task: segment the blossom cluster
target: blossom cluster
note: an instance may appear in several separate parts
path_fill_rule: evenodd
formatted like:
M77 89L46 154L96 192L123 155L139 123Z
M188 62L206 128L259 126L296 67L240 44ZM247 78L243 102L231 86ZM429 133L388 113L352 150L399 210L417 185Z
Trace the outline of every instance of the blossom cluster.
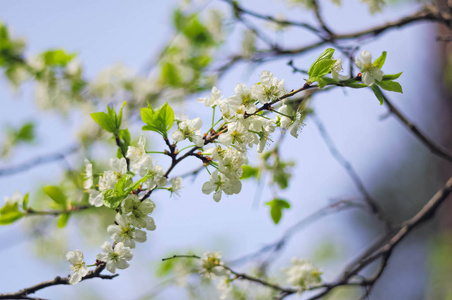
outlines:
M212 88L211 97L198 98L198 102L214 109L218 107L221 113L220 121L224 121L227 131L219 135L214 148L205 150L216 163L216 170L210 174L210 181L204 183L202 189L203 193L208 194L214 192L213 197L216 202L221 200L222 192L228 195L240 193L241 189L240 177L242 173L242 166L248 163L247 150L257 145L257 152L262 153L265 147L271 140L270 136L278 126L283 130L289 130L292 135L297 137L302 125L303 112L295 111L290 104L282 101L280 107L275 111L277 116L273 119L263 114L257 106L271 104L285 94L284 80L278 80L270 71L263 71L260 76L260 81L249 88L244 84L238 83L234 90L235 94L226 98L221 98L221 93L216 87Z
M91 205L98 207L109 204L112 199L120 198L114 225L109 225L107 231L111 236L113 243L106 241L101 246L103 253L97 254L97 260L105 263L106 269L114 274L117 269L126 269L133 256L132 251L135 247L137 242L142 243L146 241L146 230L151 231L157 229L154 220L150 215L154 210L156 204L151 200L144 197L140 198L137 193L123 193L118 193L120 186L127 186L130 191L149 190L167 186L167 180L162 167L154 163L151 156L145 150L146 140L142 134L137 147L129 146L125 159L110 158L110 169L105 170L98 180L98 187L94 187L93 165L86 159L84 188L89 192L89 201ZM75 284L88 273L83 261L83 253L77 252L69 252L66 259L73 264L72 268L74 272L70 279L70 283ZM181 188L181 178L172 181L172 186L166 189L176 192ZM142 178L137 183L132 183L132 178L137 175ZM129 161L129 168L127 162L126 157Z

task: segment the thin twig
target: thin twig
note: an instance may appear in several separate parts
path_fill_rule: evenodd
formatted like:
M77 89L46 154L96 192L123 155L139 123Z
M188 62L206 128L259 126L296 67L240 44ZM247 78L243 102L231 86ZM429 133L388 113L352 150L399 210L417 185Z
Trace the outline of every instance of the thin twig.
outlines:
M8 176L16 174L33 168L43 164L50 163L55 161L64 160L66 156L67 156L77 151L81 147L78 145L72 145L58 152L40 156L34 158L30 160L20 164L0 169L0 176Z
M382 93L385 103L388 107L391 113L393 113L405 127L409 130L434 154L451 162L452 162L452 152L449 150L439 145L438 145L423 133L410 121L396 108L385 94L386 93Z
M35 298L30 298L28 295L32 294L38 291L51 286L62 285L69 285L69 277L61 277L57 276L52 280L46 281L35 285L28 288L23 289L15 293L8 293L0 294L0 299L37 299ZM109 275L102 275L101 273L105 268L105 263L100 263L96 268L96 269L91 271L84 277L80 280L82 281L94 278L108 279L112 279L120 275L119 274Z
M314 113L309 115L314 122L318 129L321 136L328 148L330 152L335 159L345 170L349 176L352 180L358 190L361 194L374 215L384 224L387 230L390 230L391 224L383 214L381 209L378 203L370 194L365 187L363 182L358 174L349 161L341 154L333 141L326 130L323 124L316 114Z

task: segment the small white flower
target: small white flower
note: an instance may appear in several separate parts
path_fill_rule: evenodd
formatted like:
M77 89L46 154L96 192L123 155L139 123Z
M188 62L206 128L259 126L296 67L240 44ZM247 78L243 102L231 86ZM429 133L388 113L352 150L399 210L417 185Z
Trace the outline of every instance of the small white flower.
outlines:
M19 191L15 191L12 197L4 197L5 204L12 205L13 205L22 201L23 197L20 193Z
M290 127L290 134L296 138L298 137L298 132L303 128L305 124L302 121L303 115L301 112L297 112L296 115L295 119L293 123Z
M216 276L227 276L229 275L229 271L223 267L224 263L221 260L222 255L221 252L214 252L216 253L207 252L202 259L202 268L201 273L207 278L213 278Z
M252 87L249 91L245 84L238 83L234 89L235 95L230 97L227 99L228 103L231 107L231 109L236 110L243 106L244 113L245 112L249 114L256 112L256 102L258 101L256 93L256 88Z
M164 175L164 170L161 166L157 165L154 166L151 156L147 155L144 159L140 167L139 173L141 177L147 176L148 179L145 182L146 185L148 189L152 189L158 186L165 186L167 183L167 179Z
M129 146L127 152L126 157L130 159L130 163L131 169L132 172L137 173L146 156L146 151L145 149L146 139L143 133L141 135L138 142L138 147Z
M294 113L293 108L290 106L285 104L278 108L278 112L284 115L278 115L278 116L280 119L280 126L282 130L288 129L293 122L293 119L289 117L293 117Z
M93 167L89 160L85 158L84 163L85 161L85 176L84 187L85 189L89 189L92 187L93 183Z
M226 277L227 278L222 278L217 285L217 290L220 294L219 300L224 300L230 298L233 289L231 283L230 284L230 279Z
M202 103L209 107L213 107L217 105L219 101L221 96L221 92L215 87L213 87L211 91L211 97L199 98L198 97L197 102Z
M118 174L122 175L126 175L124 174L127 173L127 163L125 158L123 157L119 159L117 158L111 158L110 161L111 170Z
M283 269L283 271L288 277L288 283L292 286L298 288L300 293L312 286L317 285L321 283L321 272L319 272L318 268L314 267L313 264L306 260L302 260L294 258L292 258L292 266Z
M168 189L172 192L170 193L176 193L176 195L179 195L179 193L178 193L182 187L182 177L176 177L178 178L174 178L171 180L172 186Z
M284 86L284 80L279 81L275 76L274 78L272 73L268 71L263 71L260 76L260 81L258 85L252 86L255 92L260 103L264 104L269 102L280 97L286 93Z
M370 86L376 82L374 81L381 81L383 78L384 73L377 67L372 65L372 57L369 51L365 50L364 49L361 53L361 59L357 58L355 59L355 63L357 67L361 69L362 78L362 82L367 85Z
M89 268L85 265L83 253L79 250L75 250L77 251L70 251L66 254L66 258L73 266L70 268L73 272L69 280L70 285L71 284L75 284L79 282L82 278L88 274L89 270Z
M340 75L339 72L341 72L343 68L342 69L342 64L341 59L337 59L335 64L333 66L331 71L332 77L335 80L339 81L343 80L347 80L349 77L350 76Z
M256 135L248 131L244 123L238 121L234 122L228 124L228 132L224 133L219 136L218 141L224 145L227 146L235 145L240 151L245 152L247 144L250 147L258 142Z
M200 129L202 126L202 121L200 118L196 118L192 120L185 120L178 123L178 129L172 135L175 141L178 142L182 141L185 139L189 139L189 141L193 142L196 146L201 147L204 145L204 140L201 133Z
M210 176L210 181L205 182L202 187L202 191L205 195L214 192L213 199L218 203L221 199L223 190L227 195L238 194L241 190L242 184L238 179L232 180L225 176L224 174L220 173L216 169Z
M97 259L106 263L106 269L112 273L116 273L116 269L125 269L130 266L126 261L130 261L133 257L130 247L125 247L123 242L115 244L114 249L110 243L106 241L101 247L104 252L97 254Z
M141 202L137 195L131 194L123 201L123 205L124 211L127 215L128 220L130 224L136 227L141 228L145 228L152 231L156 229L155 223L152 217L148 216L148 214L152 213L156 205L149 198Z
M135 241L142 243L146 241L146 232L135 228L128 223L128 219L125 215L117 214L115 219L117 225L110 225L107 227L107 231L111 236L114 241L118 243L123 242L125 246L131 248L131 249L135 248Z
M102 193L94 189L90 189L89 191L88 189L89 195L89 203L94 206L99 207L103 205L103 203L104 197Z
M109 170L105 171L103 175L99 179L99 190L102 192L109 189L113 189L115 186L118 180L119 179L127 173L127 164L125 158L117 159L119 158L111 158L110 160L110 164L111 170Z

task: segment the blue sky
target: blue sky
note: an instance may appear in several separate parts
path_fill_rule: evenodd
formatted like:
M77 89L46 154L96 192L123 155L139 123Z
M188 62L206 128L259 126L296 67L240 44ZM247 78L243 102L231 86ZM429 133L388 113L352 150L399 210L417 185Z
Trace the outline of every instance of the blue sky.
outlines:
M296 160L291 189L279 194L292 202L293 208L277 227L271 223L267 207L251 208L256 185L245 181L242 194L224 198L219 204L201 192L200 187L207 178L206 174L199 175L194 183L186 181L180 197L175 199L159 193L153 200L158 204L154 216L158 229L148 235L148 242L138 246L130 268L113 281L90 280L75 287L56 287L47 289L38 295L44 298L70 298L72 289L95 289L100 298L130 299L141 295L159 281L152 276L155 265L173 249L222 250L226 259L234 259L276 239L292 224L333 200L345 198L359 199L360 195L345 172L330 155L314 124L309 120L298 140L287 136L282 153L283 158ZM169 25L171 12L177 1L17 1L5 0L0 3L0 19L13 28L14 35L25 37L29 54L56 47L78 52L88 76L92 78L100 71L120 61L137 72L158 53L173 31ZM314 108L341 151L351 162L367 186L371 187L381 174L378 170L381 165L394 165L414 139L392 117L382 121L378 118L388 111L366 90L347 91L335 90L314 98ZM416 25L409 28L392 31L377 41L366 43L365 47L376 57L384 50L389 52L385 67L385 73L405 72L400 80L405 94L392 96L395 103L412 118L420 116L418 95L423 87L410 83L424 80L418 69L431 63L430 50L423 45L433 42L432 25ZM41 154L57 151L74 141L74 117L63 118L52 113L39 111L32 102L33 90L31 85L27 85L17 93L13 93L3 79L0 83L0 126L21 124L24 120L33 119L38 121L39 143L29 148L19 148L10 161L0 162L0 166L11 165ZM345 212L316 222L295 236L275 265L274 274L281 267L288 264L292 256L310 257L318 244L327 239L337 243L342 252L351 257L363 246L362 233L347 221L352 214ZM23 241L1 252L0 261L4 275L0 283L0 292L15 291L43 280L67 273L68 264L61 257L61 263L53 264L37 259L29 249L31 241ZM339 9L326 2L324 16L330 25L340 33L362 29L391 20L414 11L412 7L398 6L390 12L370 18L364 4L349 0ZM218 85L225 95L232 94L236 82L253 84L262 70L270 70L279 78L285 78L287 89L298 88L304 77L292 74L286 59L261 65L250 71L246 66L239 66L226 75ZM14 176L0 178L0 196L9 196L16 190L23 192L32 191L43 183L56 183L63 169L55 162ZM267 1L265 6L259 1L246 1L243 5L267 13L284 12L282 1ZM20 240L23 233L20 223L0 229L0 238L5 241ZM285 34L281 39L286 46L305 44L310 41L297 31ZM306 68L323 49L294 60L297 66ZM333 279L341 264L321 266L327 279ZM175 108L193 117L198 108L192 100L183 107ZM293 8L288 14L293 18L313 19L309 14ZM180 167L178 174L194 166L192 161ZM271 192L266 190L260 203L270 200ZM421 118L419 124L429 129L431 124ZM226 9L225 4L214 2L208 5ZM226 49L235 49L234 40L227 44ZM131 292L123 287L131 285L137 288ZM88 254L93 258L97 250L89 249ZM84 245L71 243L75 250ZM76 228L71 228L71 234L78 235ZM172 299L170 293L160 299ZM420 147L418 151L428 151Z

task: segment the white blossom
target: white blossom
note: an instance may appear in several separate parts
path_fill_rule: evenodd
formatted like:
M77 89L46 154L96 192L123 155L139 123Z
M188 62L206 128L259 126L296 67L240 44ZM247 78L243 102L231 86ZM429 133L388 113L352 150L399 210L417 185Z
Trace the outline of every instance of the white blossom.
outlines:
M114 245L114 249L110 243L106 241L101 247L104 252L97 254L97 259L106 263L106 269L112 273L116 273L116 269L126 269L130 264L126 262L129 261L133 258L133 255L130 248L123 245L125 244L121 242Z
M341 72L343 68L342 69L342 64L341 59L337 59L331 70L332 78L337 81L346 80L350 77L345 75L340 75L339 72Z
M214 192L213 199L217 202L221 201L222 191L228 195L237 194L241 191L242 184L238 179L232 180L227 177L223 174L216 170L210 176L210 181L205 182L202 187L202 191L205 195Z
M257 138L254 133L249 132L243 122L236 121L228 124L228 132L224 133L219 136L218 141L224 145L227 146L235 145L240 151L246 151L246 146L250 147L258 142Z
M219 298L221 300L229 299L232 293L233 288L230 282L230 279L226 277L227 278L221 278L218 283L216 287L220 295Z
M227 276L229 275L229 271L222 266L224 265L221 260L221 256L222 256L221 252L214 252L216 253L207 252L202 259L202 266L201 273L204 277L209 278L214 278L217 276Z
M362 78L362 82L367 85L370 86L376 82L374 81L381 81L383 78L384 73L377 67L372 64L372 57L369 51L365 50L364 49L361 53L361 59L357 58L355 59L355 63L357 67L361 69Z
M283 130L287 129L292 125L293 121L292 116L293 118L294 112L291 106L284 104L280 107L279 107L277 111L280 113L282 113L278 116L280 119L280 126Z
M189 139L189 141L193 142L196 146L201 147L204 145L204 140L200 130L202 126L202 121L200 118L196 118L192 120L184 120L178 123L178 130L174 131L172 135L175 141L178 142L182 141L185 139Z
M146 158L146 151L145 149L146 139L143 133L141 135L138 142L138 147L129 146L127 152L126 157L130 159L130 163L131 171L135 173L137 173L139 170L142 164Z
M242 165L247 164L248 160L246 153L238 150L232 147L227 148L215 147L212 153L213 158L219 161L219 171L232 180L239 179L242 174ZM240 192L240 190L236 193Z
M148 189L152 189L158 186L165 186L167 183L167 179L164 175L164 170L161 166L157 165L154 166L153 161L151 156L147 155L144 159L140 167L139 173L141 177L147 176L147 179L144 184L146 184L146 185Z
M146 241L146 232L142 230L134 228L131 224L128 223L128 219L125 215L117 214L115 220L116 225L110 225L107 227L107 231L111 236L114 241L118 243L123 242L125 246L131 248L131 249L135 248L135 241L142 243Z
M247 88L245 84L238 83L234 89L235 95L228 98L227 100L232 109L238 110L242 110L249 114L256 112L256 102L258 101L257 96L257 90L255 86L250 89Z
M15 191L12 197L5 196L4 198L5 204L12 205L13 205L22 201L23 197L19 191Z
M278 80L275 76L274 78L272 73L268 71L263 71L260 76L260 82L256 85L252 87L260 103L263 104L267 103L273 100L282 96L286 93L284 86L284 80Z
M70 251L66 254L66 258L72 265L72 267L70 268L73 272L69 280L70 285L71 284L75 284L79 282L82 278L88 274L89 270L89 268L85 265L84 258L82 251L78 250L74 251Z
M127 215L128 220L130 223L132 225L139 228L145 228L152 231L156 229L155 223L153 218L147 215L153 212L155 205L149 198L143 201L140 200L137 195L131 194L123 201L123 207L124 211Z
M298 137L298 132L304 127L304 123L302 121L303 115L301 112L297 112L293 123L290 127L290 134L296 138Z
M94 206L98 207L102 206L104 198L104 197L102 193L94 189L90 189L89 191L88 189L89 195L89 203Z
M211 97L198 98L197 101L197 102L202 103L208 107L212 107L217 106L221 97L221 92L215 87L213 87L211 91Z
M171 193L176 193L176 195L179 195L178 191L179 192L181 190L182 186L182 177L175 177L177 178L173 178L171 181L172 186L170 188Z
M313 264L306 260L301 260L296 258L292 258L291 266L283 269L283 271L288 277L287 282L292 286L298 288L300 293L309 287L317 285L321 283L321 276L320 278L321 273Z
M111 169L104 172L103 177L102 175L99 179L99 190L103 192L104 191L109 189L113 189L119 178L123 177L127 172L127 164L125 158L117 159L119 158L111 158L110 161L110 165Z
M90 189L93 185L93 167L89 160L85 158L84 163L85 161L85 175L84 188L86 189Z

